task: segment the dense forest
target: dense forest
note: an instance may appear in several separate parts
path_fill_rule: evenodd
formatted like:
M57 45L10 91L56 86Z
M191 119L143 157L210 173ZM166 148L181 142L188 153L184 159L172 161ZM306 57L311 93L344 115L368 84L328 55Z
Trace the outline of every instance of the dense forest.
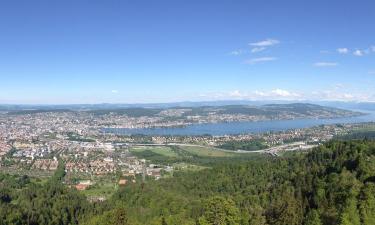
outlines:
M222 144L218 146L219 148L231 150L240 150L253 151L265 149L270 147L264 142L266 141L263 140L255 140L251 141L229 141Z
M70 224L97 225L143 224L152 225L188 225L306 225L375 225L375 142L367 140L356 141L332 141L307 153L295 153L282 157L265 156L246 161L216 162L211 168L196 172L178 172L171 178L128 185L121 189L105 202L90 204L80 192L68 188L63 184L64 170L63 165L47 183L36 182L25 176L0 175L0 225L13 224L23 224L42 225L47 224L66 225Z
M336 137L336 139L341 140L346 140L351 139L349 140L357 139L355 140L366 139L370 139L375 140L375 131L373 130L363 130L365 131L360 131L354 132L344 135Z

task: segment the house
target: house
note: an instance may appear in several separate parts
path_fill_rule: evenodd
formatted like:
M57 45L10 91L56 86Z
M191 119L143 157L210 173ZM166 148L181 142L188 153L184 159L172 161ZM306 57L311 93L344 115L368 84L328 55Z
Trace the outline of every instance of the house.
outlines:
M80 184L82 183L78 184L74 187L78 190L81 191L85 190L90 186L86 184Z
M126 185L128 181L125 179L120 179L118 183L120 186L125 186Z

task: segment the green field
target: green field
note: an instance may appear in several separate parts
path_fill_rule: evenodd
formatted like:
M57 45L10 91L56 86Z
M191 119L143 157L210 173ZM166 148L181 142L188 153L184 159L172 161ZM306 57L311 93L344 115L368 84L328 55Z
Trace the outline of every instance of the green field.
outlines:
M136 153L138 152L139 153L141 152L150 151L156 154L158 154L167 157L176 157L179 155L173 151L172 150L170 147L164 146L149 147L149 146L144 147L142 146L137 146L139 147L134 147L130 149L131 152Z
M108 198L117 191L118 188L116 183L112 181L113 182L103 182L97 183L90 187L86 190L82 191L82 193L89 197L104 197Z
M233 158L244 160L254 157L256 153L252 154L239 154L234 152L226 151L211 147L199 146L149 146L141 147L137 146L129 149L130 152L135 156L141 159L145 159L153 163L162 164L167 165L167 164L171 165L177 163L186 163L191 165L210 166L215 163L228 160L228 158Z
M365 124L359 127L357 127L349 131L348 133L344 134L340 134L335 137L335 138L340 140L357 139L375 139L375 124L371 123L367 124Z
M183 150L195 155L205 157L232 157L236 155L236 153L229 152L214 148L210 147L200 147L196 146L192 147L188 146L182 146L184 147L179 147Z
M161 157L172 158L190 157L194 156L199 157L232 157L238 154L229 152L214 148L210 147L192 146L136 146L138 147L133 147L128 150L137 156L142 157L147 159L157 155Z
M116 192L118 188L117 184L118 180L116 176L106 175L108 176L99 176L92 179L88 179L88 180L92 180L94 184L91 186L86 190L82 191L82 193L86 195L88 197L104 197L109 198L112 194ZM85 180L87 179L82 179Z
M209 168L209 167L195 165L191 164L183 163L175 163L174 165L173 163L173 168L177 171L197 171Z

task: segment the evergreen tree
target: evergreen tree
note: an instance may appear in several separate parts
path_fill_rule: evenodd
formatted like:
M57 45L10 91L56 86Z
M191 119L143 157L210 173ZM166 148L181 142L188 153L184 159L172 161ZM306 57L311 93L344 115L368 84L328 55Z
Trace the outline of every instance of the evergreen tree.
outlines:
M359 213L357 209L357 200L353 197L349 199L348 200L342 212L340 218L340 225L361 225Z
M207 200L204 206L204 209L203 218L200 219L200 224L203 225L209 224L210 225L239 225L240 218L239 213L239 211L232 200L229 200L222 197L214 197Z
M304 225L322 225L322 224L318 211L314 209L312 209L307 215Z
M371 183L368 183L364 188L361 194L360 209L361 218L362 222L363 225L371 225L375 224L375 185Z

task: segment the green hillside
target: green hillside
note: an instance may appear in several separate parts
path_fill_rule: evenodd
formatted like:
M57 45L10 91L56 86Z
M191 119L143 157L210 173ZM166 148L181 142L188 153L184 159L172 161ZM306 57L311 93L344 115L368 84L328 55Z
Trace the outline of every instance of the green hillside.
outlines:
M375 141L336 141L328 143L308 153L298 153L282 158L276 158L265 156L244 162L233 159L228 162L219 161L211 168L193 172L175 172L172 178L133 184L120 189L106 202L93 204L88 202L81 193L67 188L62 183L64 175L62 168L46 183L34 181L29 178L4 175L0 176L0 224L84 224L88 225L117 224L155 224L230 225L240 224L249 225L298 225L302 224L311 225L371 225L375 224Z

